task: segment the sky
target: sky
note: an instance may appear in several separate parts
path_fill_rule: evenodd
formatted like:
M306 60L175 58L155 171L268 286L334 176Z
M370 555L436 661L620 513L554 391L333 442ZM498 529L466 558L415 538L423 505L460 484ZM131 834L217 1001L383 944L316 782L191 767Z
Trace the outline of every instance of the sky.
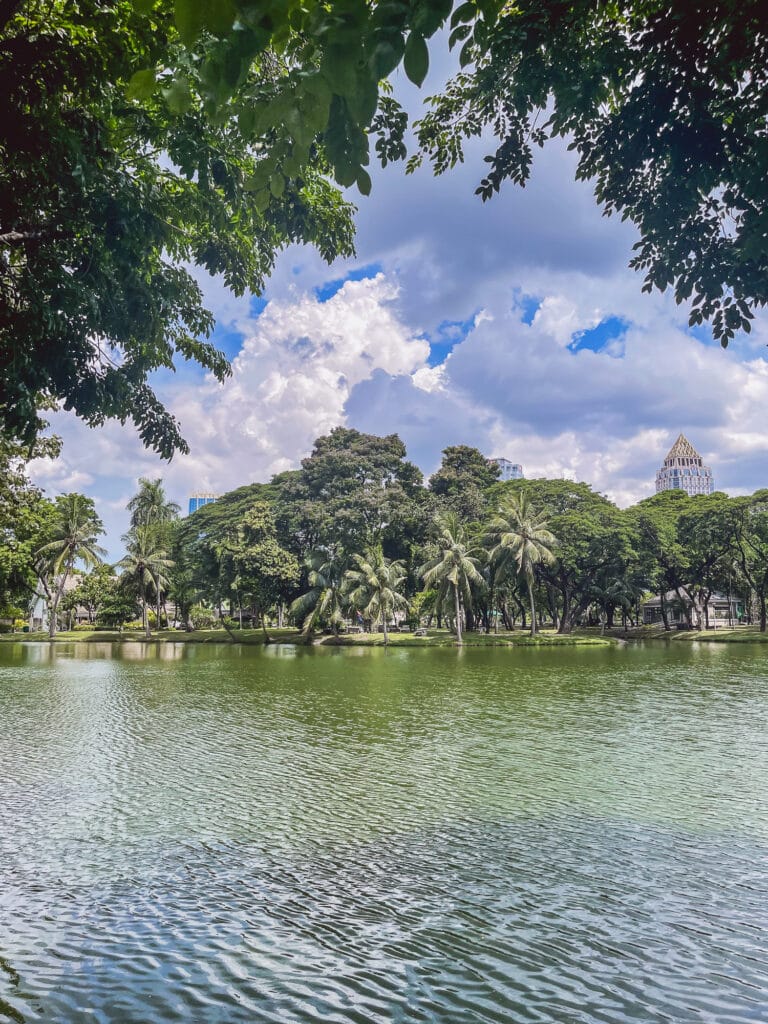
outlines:
M411 458L427 475L438 467L443 447L464 443L522 464L526 475L581 479L624 507L653 493L655 471L682 430L712 468L717 488L738 495L768 485L768 440L763 426L768 400L768 316L758 316L751 334L739 336L724 352L706 329L688 329L688 310L666 295L641 293L642 276L627 269L636 235L631 225L601 215L589 184L574 182L575 159L563 143L550 143L535 159L530 182L524 189L510 184L485 205L473 192L484 172L482 140L468 149L465 163L438 179L426 168L409 177L401 164L373 170L371 197L349 192L357 207L356 257L326 265L313 249L293 246L282 253L263 296L234 297L217 279L198 278L218 324L213 339L232 359L232 377L219 385L192 363L158 375L152 383L179 421L192 451L167 463L143 448L132 425L112 423L94 430L64 412L51 416L52 427L65 441L60 458L34 462L30 475L50 496L76 489L93 497L106 528L109 557L119 558L128 517L125 508L141 477L163 478L168 494L186 511L188 496L197 490L219 493L300 465L316 438L341 424L376 434L399 433ZM447 74L443 57L420 93L403 80L396 90L413 114Z

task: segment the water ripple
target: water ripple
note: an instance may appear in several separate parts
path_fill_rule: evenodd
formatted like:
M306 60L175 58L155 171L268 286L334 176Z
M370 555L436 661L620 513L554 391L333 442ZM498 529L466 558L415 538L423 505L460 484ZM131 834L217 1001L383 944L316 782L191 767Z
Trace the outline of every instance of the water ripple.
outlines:
M307 652L290 658L254 651L182 650L178 657L85 658L62 651L47 659L0 652L0 1021L126 1024L262 1022L572 1024L669 1021L678 1024L744 1024L768 1019L767 866L768 842L767 672L763 652L640 651L512 652L399 652L395 658Z

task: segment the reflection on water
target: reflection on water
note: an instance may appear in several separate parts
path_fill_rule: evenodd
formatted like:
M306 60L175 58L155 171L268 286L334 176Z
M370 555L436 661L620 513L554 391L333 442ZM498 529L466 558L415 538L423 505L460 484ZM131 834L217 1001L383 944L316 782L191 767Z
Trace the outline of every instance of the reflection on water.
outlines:
M747 1022L767 1019L768 956L765 952L768 752L765 741L768 653L761 648L714 647L529 650L393 650L134 645L2 645L0 656L0 1021L120 1022L446 1022Z

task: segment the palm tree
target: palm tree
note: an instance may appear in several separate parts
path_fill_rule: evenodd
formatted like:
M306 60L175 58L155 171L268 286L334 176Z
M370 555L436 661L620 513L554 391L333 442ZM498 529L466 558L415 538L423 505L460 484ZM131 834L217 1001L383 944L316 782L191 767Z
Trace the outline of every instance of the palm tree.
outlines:
M156 543L158 547L167 549L170 541L169 524L178 518L180 511L179 505L167 499L162 479L151 480L143 477L139 479L139 490L128 503L127 508L131 514L130 525L132 530L141 527L151 528L156 534ZM161 620L162 589L158 587L156 593L156 612L158 628Z
M131 514L130 525L132 529L141 526L150 526L156 524L165 524L177 518L180 512L180 506L174 502L168 501L163 484L161 479L152 480L145 478L139 478L139 491L132 497L127 506L128 510Z
M397 609L407 609L409 603L399 589L406 577L403 561L386 559L381 548L370 548L362 555L352 555L355 568L348 569L344 575L343 589L350 605L361 612L363 616L374 622L381 618L383 625L384 643L388 645L388 619Z
M310 553L307 559L309 590L294 601L289 610L291 616L302 623L302 635L308 643L317 626L322 623L332 624L335 632L342 619L341 562L336 553L317 549Z
M461 625L462 607L469 608L472 602L472 586L484 587L484 579L480 569L482 553L480 548L471 545L466 526L456 513L447 512L438 515L434 520L437 531L437 554L418 570L426 588L437 587L438 592L437 603L438 608L443 607L452 599L456 628L457 644L462 645L462 630Z
M40 563L44 563L54 583L50 589L49 638L54 639L56 631L58 607L68 579L79 560L89 568L101 563L107 552L97 544L97 539L104 531L101 521L95 512L92 501L77 493L73 493L57 498L56 515L52 531L52 539L37 550L36 556Z
M174 564L164 549L158 546L157 539L152 529L147 526L139 526L126 535L127 553L117 564L129 578L136 588L142 604L142 615L146 638L151 636L148 614L147 591L151 583L158 592L169 583L165 574Z
M527 584L531 618L530 636L536 636L536 617L534 595L534 573L536 564L550 564L556 559L550 548L558 542L549 529L544 512L537 512L531 507L526 493L522 491L519 495L511 494L505 496L490 527L490 534L497 540L491 552L492 561L502 567L513 559L517 573L523 575Z

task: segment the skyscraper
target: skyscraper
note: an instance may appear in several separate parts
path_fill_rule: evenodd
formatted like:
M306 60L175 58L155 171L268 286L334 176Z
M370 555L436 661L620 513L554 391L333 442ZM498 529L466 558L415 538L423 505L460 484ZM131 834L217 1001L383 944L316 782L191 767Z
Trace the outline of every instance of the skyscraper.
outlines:
M492 458L488 460L495 464L500 469L499 480L503 481L523 479L523 469L522 465L514 463L505 458Z
M656 473L656 492L673 489L682 489L689 495L712 494L714 487L711 468L703 465L703 459L682 433L681 433L668 453L661 468Z
M191 514L205 505L213 503L217 500L215 495L211 493L203 493L199 492L192 495L189 499L188 514Z

